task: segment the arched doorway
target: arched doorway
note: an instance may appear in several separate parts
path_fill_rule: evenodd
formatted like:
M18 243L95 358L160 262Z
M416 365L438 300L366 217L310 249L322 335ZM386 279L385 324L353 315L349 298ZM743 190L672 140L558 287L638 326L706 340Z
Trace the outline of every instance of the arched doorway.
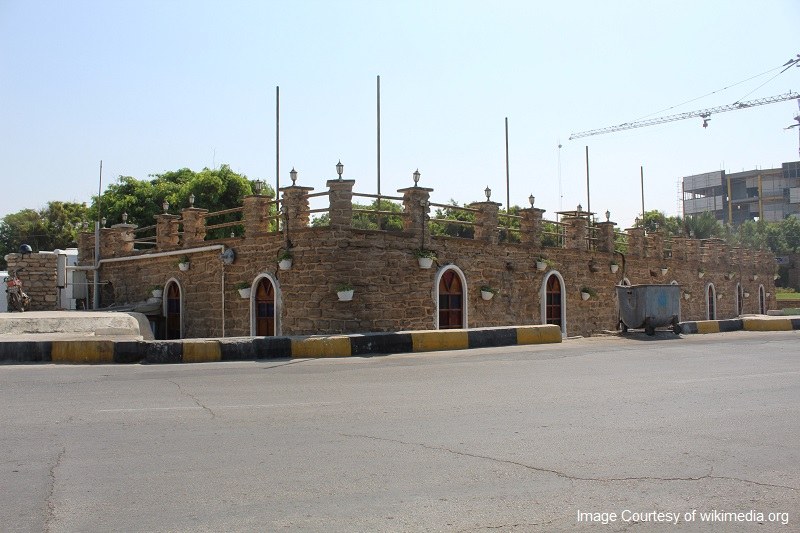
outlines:
M169 281L165 290L164 307L164 312L166 324L165 331L165 339L179 339L183 337L182 316L182 297L180 287L176 281Z
M276 331L275 310L275 289L273 284L267 277L262 277L256 286L254 299L255 331L255 336L274 336Z
M766 301L765 290L763 285L759 285L759 313L762 314L766 314Z
M706 287L706 304L707 309L706 318L709 320L716 320L716 295L714 285L710 282Z
M441 270L437 275L436 290L437 314L436 329L456 329L465 328L467 324L466 295L466 284L462 273L457 267L449 266Z
M541 310L541 319L543 324L552 324L557 325L561 328L562 335L566 335L566 306L564 284L563 278L558 271L550 271L543 281L540 292Z

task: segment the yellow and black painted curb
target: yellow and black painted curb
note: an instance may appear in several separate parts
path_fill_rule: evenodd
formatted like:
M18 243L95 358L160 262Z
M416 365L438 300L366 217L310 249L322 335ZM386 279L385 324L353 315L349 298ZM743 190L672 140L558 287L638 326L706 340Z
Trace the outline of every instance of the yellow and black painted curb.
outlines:
M286 358L309 358L363 356L532 344L557 343L562 341L561 329L553 324L509 327L483 328L467 330L446 330L294 337L257 337L210 339L187 339L171 341L123 341L101 340L37 341L18 341L0 342L0 363L46 362L72 364L170 364Z
M736 331L785 331L800 330L800 318L750 317L744 317L742 318L723 320L711 320L687 322L681 322L682 333L689 334L703 334Z

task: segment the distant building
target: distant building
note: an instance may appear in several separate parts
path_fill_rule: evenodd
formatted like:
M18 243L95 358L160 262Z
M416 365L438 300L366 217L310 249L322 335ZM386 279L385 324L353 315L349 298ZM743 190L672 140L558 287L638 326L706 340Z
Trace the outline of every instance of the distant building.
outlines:
M719 221L737 226L748 220L780 221L791 215L800 216L800 161L783 163L780 168L755 170L727 174L723 171L710 172L682 178L684 216L697 215L706 212L712 213Z

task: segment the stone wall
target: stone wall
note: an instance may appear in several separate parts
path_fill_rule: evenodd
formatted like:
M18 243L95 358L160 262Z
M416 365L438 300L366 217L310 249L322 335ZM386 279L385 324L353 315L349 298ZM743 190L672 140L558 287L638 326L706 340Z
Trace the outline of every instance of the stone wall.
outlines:
M404 232L393 232L352 229L352 180L329 181L330 227L308 227L308 188L294 186L283 189L284 228L270 232L265 216L268 199L256 195L246 198L243 213L244 236L204 242L206 213L194 207L183 211L189 218L166 214L156 216L158 246L148 251L134 250L135 229L125 224L101 230L99 279L103 284L101 307L146 301L154 285L164 289L171 280L177 282L181 290L184 337L242 336L251 334L252 299L242 299L234 287L240 282L253 286L261 276L274 281L277 297L277 333L288 335L413 330L437 327L437 280L443 269L455 267L464 275L468 327L541 324L546 277L556 272L563 282L567 335L585 335L618 328L616 285L624 280L632 284L666 284L676 280L689 299L681 298L682 320L706 320L706 295L709 282L715 286L717 318L730 318L742 313L757 313L759 286L770 294L766 308L775 307L773 276L776 262L771 254L732 249L719 240L670 239L636 228L627 231L627 253L614 252L614 222L589 225L588 217L579 213L563 221L565 248L541 248L542 209L522 209L520 243L499 242L497 203L477 202L475 239L431 236L426 221L430 189L412 187L398 191L404 195ZM414 254L422 242L438 256L432 269L420 269ZM83 234L79 241L79 264L93 263L93 234ZM341 282L352 283L356 294L351 302L339 302L334 289ZM289 247L294 259L291 270L279 271L276 259L280 251ZM482 300L479 289L484 284L499 290L492 300ZM219 253L230 248L237 254L233 264L224 264ZM536 257L546 256L553 266L545 271L536 270ZM736 306L737 283L748 294L740 311ZM176 263L185 255L189 257L190 270L181 272ZM586 285L597 295L583 301L579 290ZM611 273L610 261L619 262L619 271ZM191 238L186 238L187 219Z
M56 289L57 277L56 271L57 265L57 256L53 253L37 253L23 255L14 253L6 256L9 274L16 270L23 283L23 290L31 299L29 310L35 311L54 310L58 309L58 294Z

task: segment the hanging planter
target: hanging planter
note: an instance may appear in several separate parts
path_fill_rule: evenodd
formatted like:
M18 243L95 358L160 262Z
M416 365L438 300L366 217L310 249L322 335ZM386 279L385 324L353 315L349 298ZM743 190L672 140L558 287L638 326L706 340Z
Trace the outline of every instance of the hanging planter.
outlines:
M491 300L498 290L486 285L480 287L481 296L483 300Z
M543 257L540 257L536 259L536 269L539 271L544 271L553 264L552 263L551 261Z
M290 270L292 265L292 258L293 260L292 254L288 251L284 250L279 253L277 258L278 264L280 270Z
M705 273L706 272L702 269L701 269L699 270L698 271L698 278L703 278Z
M668 272L668 267L661 267L661 273L664 277Z
M151 290L152 297L157 298L162 298L163 293L163 289L159 286L154 286Z
M418 249L413 252L418 261L418 264L421 269L430 269L432 266L436 258L435 252L431 250L423 249Z
M750 293L748 292L744 292L743 295L745 298L749 298L750 297Z
M584 301L588 300L591 296L596 296L596 293L592 288L588 287L582 287L580 290L581 297Z
M352 286L348 283L342 283L337 286L336 290L337 296L339 301L351 301L354 294L354 290Z
M179 269L181 272L185 272L189 270L190 268L190 264L189 257L185 255L179 259L177 264Z
M249 299L251 294L251 285L245 282L241 282L237 283L235 287L239 293L240 297L243 299Z
M619 267L618 263L617 263L613 261L610 264L610 269L611 273L617 273Z
M688 292L684 292L683 295L684 299L689 300L691 296L691 293L687 291Z

